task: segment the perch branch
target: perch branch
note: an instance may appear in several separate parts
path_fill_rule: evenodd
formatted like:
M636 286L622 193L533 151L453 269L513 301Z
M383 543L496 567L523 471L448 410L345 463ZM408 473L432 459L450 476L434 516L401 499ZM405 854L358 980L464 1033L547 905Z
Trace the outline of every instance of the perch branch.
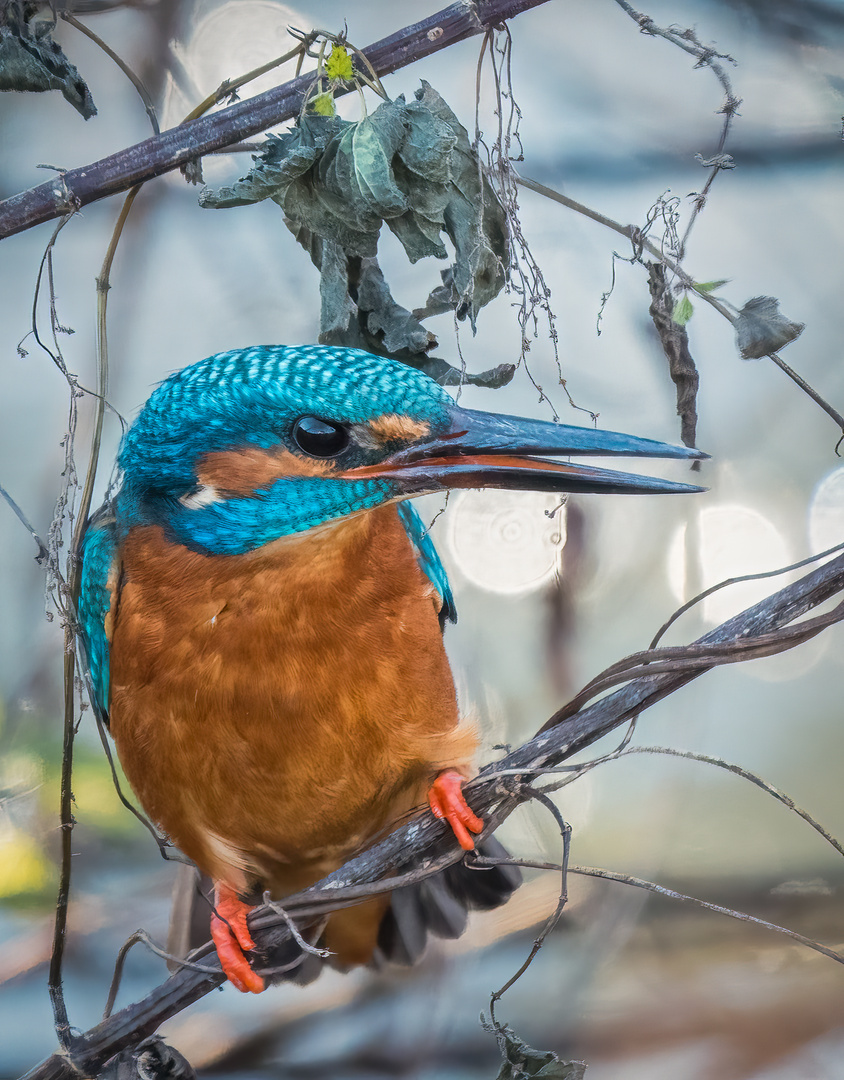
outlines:
M490 833L527 797L521 781L529 781L597 741L601 737L723 661L729 650L713 650L708 667L679 663L676 669L660 674L639 675L618 690L568 717L561 709L532 740L482 769L465 790L472 808L483 815ZM264 909L249 924L262 949L271 951L291 935L285 918L304 920L355 902L361 898L419 880L463 857L441 822L426 814L411 819L375 846L355 858L311 888L284 900L285 919ZM186 968L166 981L142 1000L122 1009L76 1040L65 1054L56 1053L27 1074L26 1080L71 1080L76 1074L95 1075L112 1055L141 1041L165 1021L225 981L221 971L217 976ZM746 654L747 642L763 637L768 650L772 635L783 629L782 648L789 648L798 638L785 627L844 590L844 554L834 559L707 633L694 644L698 647L733 643ZM191 955L193 961L212 951L208 947ZM218 962L212 954L207 963L215 968Z
M298 116L306 90L314 80L311 72L264 93L236 103L216 113L184 123L91 164L62 172L58 177L0 202L0 239L75 210L177 168L189 162ZM362 52L377 75L381 77L467 38L486 32L488 28L541 4L547 0L462 0L365 48Z

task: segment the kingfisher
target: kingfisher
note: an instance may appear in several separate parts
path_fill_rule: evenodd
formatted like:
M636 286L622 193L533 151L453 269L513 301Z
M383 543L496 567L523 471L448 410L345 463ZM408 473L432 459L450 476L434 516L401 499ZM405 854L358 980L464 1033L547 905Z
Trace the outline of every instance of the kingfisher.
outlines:
M552 459L576 454L700 459L703 453L629 435L462 408L434 379L402 363L356 349L310 345L256 347L217 354L174 373L156 388L124 437L118 456L119 488L86 527L78 616L95 707L108 725L125 773L147 815L213 883L212 935L223 970L238 990L259 993L265 988L247 918L264 889L278 899L313 884L426 803L468 852L484 827L462 795L476 747L476 732L459 717L454 681L442 642L443 624L457 617L446 573L411 499L426 493L485 487L559 492L682 493L703 488ZM482 873L457 864L444 876L446 893L424 882L413 897L399 890L333 913L310 933L340 967L408 953L407 940L427 931L454 937L465 922L464 909L503 903L519 882L512 867ZM410 909L418 925L408 931Z

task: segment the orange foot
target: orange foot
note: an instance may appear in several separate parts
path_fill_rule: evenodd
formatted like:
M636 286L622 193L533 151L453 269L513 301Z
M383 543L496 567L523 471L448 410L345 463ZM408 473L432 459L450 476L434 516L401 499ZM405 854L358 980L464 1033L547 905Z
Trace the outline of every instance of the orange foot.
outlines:
M244 953L256 948L247 926L247 916L252 907L240 900L234 890L222 883L217 883L215 887L214 908L211 919L211 934L224 972L231 983L241 992L260 993L266 988L262 977L253 971Z
M470 851L474 849L474 841L469 832L480 833L483 828L483 822L469 807L462 793L463 778L456 770L448 769L438 775L428 793L429 806L437 818L446 820L450 825L460 846L465 850Z

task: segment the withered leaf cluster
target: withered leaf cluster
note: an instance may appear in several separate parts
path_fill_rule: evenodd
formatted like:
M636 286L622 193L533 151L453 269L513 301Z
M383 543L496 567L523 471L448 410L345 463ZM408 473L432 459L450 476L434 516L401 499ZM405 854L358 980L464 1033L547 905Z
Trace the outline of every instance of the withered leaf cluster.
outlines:
M532 1077L538 1080L584 1080L586 1069L585 1063L578 1061L562 1061L554 1051L541 1051L533 1048L526 1043L507 1026L494 1029L502 1055L502 1064L496 1080L522 1080L522 1078ZM492 1030L491 1025L485 1025L488 1030Z
M486 179L463 126L439 94L424 80L412 101L389 100L355 123L307 109L289 131L270 137L246 177L216 191L202 190L200 204L210 208L228 208L271 199L283 209L287 225L321 272L321 342L357 346L419 366L442 382L467 381L499 386L513 375L509 364L478 375L466 376L431 354L438 341L420 322L427 316L451 310L474 326L478 311L502 290L509 264L506 213ZM423 307L412 312L395 302L377 261L380 230L385 223L400 241L411 263L428 256L448 258L445 238L451 242L455 259Z

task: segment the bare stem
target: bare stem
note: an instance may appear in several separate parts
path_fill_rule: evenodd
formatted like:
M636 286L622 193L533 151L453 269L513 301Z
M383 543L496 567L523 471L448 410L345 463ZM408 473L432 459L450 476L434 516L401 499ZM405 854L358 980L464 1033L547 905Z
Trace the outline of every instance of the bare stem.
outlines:
M80 32L96 43L99 48L110 57L132 83L142 101L154 132L157 136L161 132L154 104L150 95L142 81L116 52L102 39L86 25L78 20L68 10L64 10L60 12L62 18Z
M313 36L309 35L297 46L281 56L262 65L233 80L224 80L216 90L210 94L184 117L183 123L199 118L214 106L229 97L233 96L241 87L289 61L305 55Z

